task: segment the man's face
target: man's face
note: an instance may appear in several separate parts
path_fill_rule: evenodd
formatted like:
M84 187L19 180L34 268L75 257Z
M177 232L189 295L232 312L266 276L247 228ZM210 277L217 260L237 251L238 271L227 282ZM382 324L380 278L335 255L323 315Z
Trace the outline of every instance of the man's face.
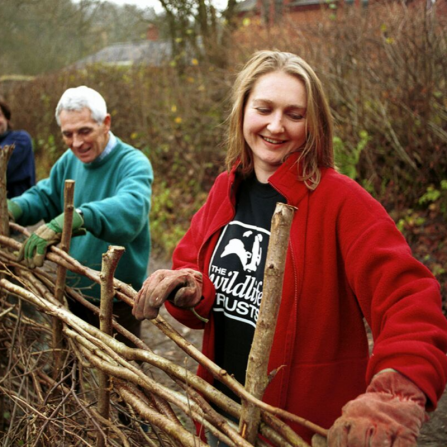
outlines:
M0 107L0 135L4 133L8 128L8 121L4 115L2 110Z
M60 124L62 136L65 143L73 152L76 157L83 163L89 163L93 161L102 153L106 146L109 138L108 131L109 133L111 122L111 118L109 114L105 118L103 123L99 124L92 118L91 111L86 107L79 111L73 111L63 110L59 115Z

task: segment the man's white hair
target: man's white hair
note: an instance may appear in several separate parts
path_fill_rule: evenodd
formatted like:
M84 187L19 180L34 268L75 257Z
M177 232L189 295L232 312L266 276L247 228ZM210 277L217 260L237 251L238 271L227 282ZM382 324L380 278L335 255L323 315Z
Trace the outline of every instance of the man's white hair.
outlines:
M65 91L61 97L56 108L55 116L58 124L60 127L60 121L59 116L62 110L73 111L79 111L87 107L91 111L92 117L98 124L102 124L107 114L107 106L105 101L101 94L94 90L86 86L80 86L75 88L70 88Z

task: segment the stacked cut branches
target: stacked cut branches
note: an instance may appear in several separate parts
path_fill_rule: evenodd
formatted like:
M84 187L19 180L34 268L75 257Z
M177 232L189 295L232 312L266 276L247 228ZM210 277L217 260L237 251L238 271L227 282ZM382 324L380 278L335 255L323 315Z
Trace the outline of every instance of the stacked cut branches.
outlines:
M239 419L241 406L228 398L190 371L156 354L141 340L133 336L113 320L114 329L128 338L138 348L130 348L71 313L66 306L55 298L55 266L61 266L72 272L82 274L99 283L105 274L83 266L58 247L51 247L44 267L31 270L16 262L14 251L20 249L20 243L6 236L0 236L0 363L0 385L3 445L19 445L21 441L28 445L38 446L58 442L62 445L159 446L196 446L207 445L195 433L195 423L199 423L229 445L251 446L239 433L238 429L212 409L211 402ZM325 436L325 430L283 410L265 404L248 393L245 388L204 356L159 316L152 324L182 348L191 358L200 363L241 398L260 409L263 420L258 431L272 444L278 446L303 446L308 445L292 431L286 422L293 421L304 425ZM59 348L63 364L55 372L52 366L55 349L52 344L52 326L54 319L62 323L64 342ZM113 290L116 296L132 306L137 292L126 284L112 277ZM110 404L109 419L99 409L100 383L106 383ZM86 300L79 292L66 287L64 298L75 299L99 314L100 310ZM162 370L172 381L173 387L163 385L152 378L150 368ZM27 234L25 229L15 224L9 223L14 230ZM266 445L259 438L255 445Z

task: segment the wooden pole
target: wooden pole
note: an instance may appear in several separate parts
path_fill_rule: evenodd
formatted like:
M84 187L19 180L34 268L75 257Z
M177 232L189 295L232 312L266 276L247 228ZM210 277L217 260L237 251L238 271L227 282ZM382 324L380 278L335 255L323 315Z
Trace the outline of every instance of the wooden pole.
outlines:
M271 233L269 242L264 275L263 295L253 341L248 360L245 388L252 395L261 400L268 384L268 363L273 342L281 300L286 257L291 225L296 208L287 204L277 203L272 219ZM250 443L254 445L258 433L261 415L259 407L244 400L242 404L240 423L239 427L241 435Z
M15 146L11 145L0 148L0 236L9 237L10 234L9 229L9 215L7 205L7 165ZM0 396L0 430L3 430L5 425L4 412L4 396L2 392ZM0 377L5 377L3 362L1 363L0 372ZM0 279L4 278L4 274L0 273ZM5 293L0 290L0 297Z
M7 205L7 168L8 162L10 158L15 147L15 145L8 145L0 149L0 235L9 237L9 217Z
M111 336L113 331L113 301L115 293L113 283L115 270L121 257L125 250L125 247L115 246L110 246L107 252L102 255L102 267L100 275L101 293L99 322L100 320L100 330L106 334ZM106 419L109 419L110 413L110 395L111 383L110 376L102 370L99 371L98 413ZM106 442L105 438L100 433L97 440L97 447L104 447Z
M64 221L60 249L68 254L70 246L72 230L73 214L74 206L73 208L75 181L66 179L64 189ZM62 330L63 324L60 319L53 317L53 335L52 339L54 352L54 362L53 377L56 378L59 374L62 363L62 357L63 339ZM64 296L66 281L67 269L61 265L57 265L56 273L55 294L55 299L64 306Z

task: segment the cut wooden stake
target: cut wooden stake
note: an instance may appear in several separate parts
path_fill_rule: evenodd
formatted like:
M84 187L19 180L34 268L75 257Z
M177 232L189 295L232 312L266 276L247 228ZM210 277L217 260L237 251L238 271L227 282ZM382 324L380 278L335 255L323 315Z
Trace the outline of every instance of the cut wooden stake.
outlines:
M7 205L7 165L10 157L14 149L14 145L1 147L0 150L0 236L9 237L9 215ZM4 422L3 400L5 396L1 395L0 398L0 427L6 426ZM4 365L8 363L0 362L0 377L5 377L4 370ZM0 271L0 278L1 280L4 276ZM0 298L3 293L0 289Z
M271 232L268 249L264 274L263 295L247 367L245 389L256 398L261 400L268 384L268 363L273 342L281 300L286 256L291 225L296 208L282 203L277 203L272 219ZM243 400L240 423L239 428L242 436L250 443L254 445L258 433L261 415L260 409L252 403Z
M72 230L74 193L75 183L73 180L66 180L64 190L64 221L60 249L68 254L70 246ZM62 322L57 318L53 318L53 336L54 362L53 377L56 378L59 374L62 363L63 347ZM55 291L54 295L57 301L63 305L66 281L67 269L63 266L57 264L56 275Z
M115 295L115 291L113 283L114 278L114 274L118 265L118 263L124 252L125 248L121 246L109 246L107 253L102 255L102 268L100 276L101 293L100 302L100 313L99 318L101 331L109 335L112 335L113 323L112 324L113 308L113 300Z
M0 235L9 236L9 217L7 203L7 177L6 175L8 162L10 158L15 147L14 145L8 145L0 149Z
M100 303L100 312L99 319L101 331L111 336L113 331L113 301L115 293L113 285L114 274L120 259L126 248L119 246L110 246L105 254L102 255L102 267L100 277L101 290ZM110 400L111 380L109 375L103 370L98 370L99 380L98 407L98 413L106 419L109 419L110 413ZM105 447L105 438L102 436L98 436L97 447Z

